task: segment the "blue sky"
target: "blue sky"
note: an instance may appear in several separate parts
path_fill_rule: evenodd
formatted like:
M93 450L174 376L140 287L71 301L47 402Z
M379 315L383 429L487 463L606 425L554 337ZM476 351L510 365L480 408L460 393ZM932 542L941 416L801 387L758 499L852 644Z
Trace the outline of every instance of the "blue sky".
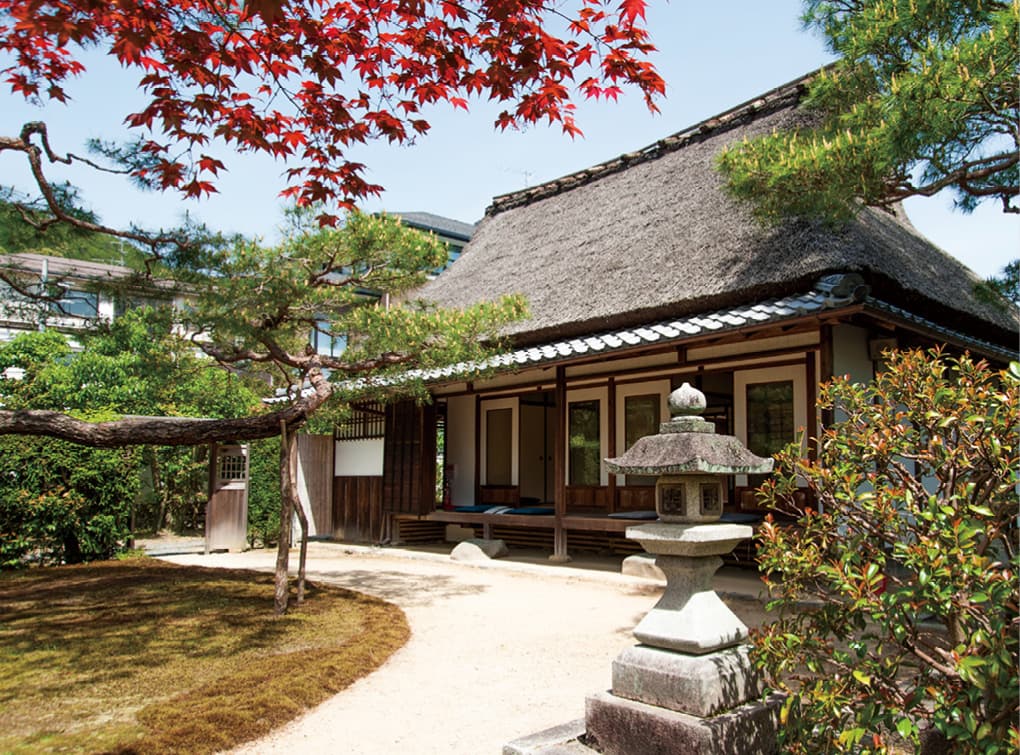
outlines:
M350 155L369 166L368 179L387 188L382 197L365 202L363 210L426 211L469 222L480 219L492 197L549 180L640 148L810 71L831 60L820 38L800 26L801 0L719 0L709 3L652 0L647 23L659 52L653 59L668 85L657 116L648 112L638 94L629 91L616 103L579 102L577 119L585 137L572 140L555 127L534 126L520 132L497 132L492 125L499 108L484 101L472 101L470 114L442 107L426 114L433 131L412 146L369 145ZM218 154L230 170L218 184L220 194L210 199L184 201L173 195L138 192L119 178L86 171L52 171L53 177L68 178L82 189L88 204L109 224L123 226L134 223L150 228L177 224L185 212L215 228L273 239L281 220L282 165L267 158L240 158L224 149ZM16 134L27 120L46 120L55 150L82 152L86 138L122 139L127 135L121 119L141 102L131 83L111 61L90 57L88 73L68 88L74 101L70 106L50 105L41 110L6 95L0 118L0 134ZM1020 217L1005 215L990 202L969 216L952 210L950 198L940 197L909 200L906 212L920 231L983 276L993 275L1020 252ZM27 172L16 156L0 156L0 182L27 187Z

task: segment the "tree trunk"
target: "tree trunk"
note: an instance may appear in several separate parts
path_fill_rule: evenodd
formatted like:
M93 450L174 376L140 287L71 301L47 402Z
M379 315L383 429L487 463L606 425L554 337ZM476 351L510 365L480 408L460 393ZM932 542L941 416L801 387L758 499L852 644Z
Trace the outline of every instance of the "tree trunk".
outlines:
M298 496L298 476L295 470L291 477L291 482L294 486L291 498L294 503L294 509L298 516L298 522L301 526L301 548L298 560L298 605L305 603L305 561L308 555L308 516L305 512L305 507L301 505L301 500ZM297 462L297 452L298 444L294 443L294 458Z
M274 607L276 614L285 614L288 608L289 592L288 570L289 566L289 552L292 530L293 508L294 504L290 455L293 436L288 430L285 422L281 421L279 430L281 436L279 465L280 475L281 503L280 530L276 566Z
M291 462L291 499L294 510L296 512L301 531L301 540L299 554L299 562L297 588L297 603L301 604L304 600L305 584L305 574L308 532L308 520L298 495L297 484L297 436L292 434L289 454Z
M166 500L166 492L163 488L161 477L161 472L158 451L154 446L147 446L149 458L153 492L157 502L157 514L153 524L153 531L157 536L164 527L167 513Z

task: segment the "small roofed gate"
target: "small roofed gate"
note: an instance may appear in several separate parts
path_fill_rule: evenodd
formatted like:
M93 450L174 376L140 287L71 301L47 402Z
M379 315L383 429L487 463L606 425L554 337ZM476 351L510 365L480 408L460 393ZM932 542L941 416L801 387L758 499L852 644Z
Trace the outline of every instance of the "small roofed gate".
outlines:
M383 512L387 514L400 514L425 515L436 509L436 409L434 404L420 405L413 401L402 401L386 406L382 502Z
M249 475L248 445L234 445L213 443L211 448L210 469L210 493L206 509L205 528L205 543L206 551L220 550L237 551L243 550L247 543L247 519Z

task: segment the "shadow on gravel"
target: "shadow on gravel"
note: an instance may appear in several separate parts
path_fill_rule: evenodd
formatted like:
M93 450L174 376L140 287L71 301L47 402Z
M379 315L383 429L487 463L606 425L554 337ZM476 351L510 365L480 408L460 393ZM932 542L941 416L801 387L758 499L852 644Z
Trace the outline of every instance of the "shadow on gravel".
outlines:
M438 600L481 593L487 589L486 585L478 583L467 583L462 580L443 575L413 575L398 571L360 570L346 571L317 571L308 573L311 581L319 581L369 594L402 606L427 606Z

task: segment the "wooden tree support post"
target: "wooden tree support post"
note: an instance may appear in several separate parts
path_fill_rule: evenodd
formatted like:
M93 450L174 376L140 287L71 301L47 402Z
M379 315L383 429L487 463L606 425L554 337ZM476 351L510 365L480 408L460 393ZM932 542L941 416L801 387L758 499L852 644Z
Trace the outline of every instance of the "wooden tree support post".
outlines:
M297 489L297 464L298 460L297 447L297 437L293 434L288 434L288 454L290 461L290 483L291 487L289 496L292 502L292 507L296 513L301 531L301 540L299 552L299 563L297 589L297 601L299 605L303 603L305 594L305 581L307 548L309 529L307 515L300 501Z
M289 580L288 576L289 562L289 553L292 525L293 501L291 494L290 476L289 437L285 421L280 421L281 439L279 468L281 485L281 506L279 540L275 576L275 585L274 608L277 615L286 613L288 606Z
M298 500L296 478L296 436L288 430L285 422L281 420L280 425L281 448L280 453L281 507L280 538L276 563L274 608L277 614L287 613L289 598L289 552L292 534L292 518L296 512L301 530L301 544L299 562L297 602L303 603L308 529L307 517Z

